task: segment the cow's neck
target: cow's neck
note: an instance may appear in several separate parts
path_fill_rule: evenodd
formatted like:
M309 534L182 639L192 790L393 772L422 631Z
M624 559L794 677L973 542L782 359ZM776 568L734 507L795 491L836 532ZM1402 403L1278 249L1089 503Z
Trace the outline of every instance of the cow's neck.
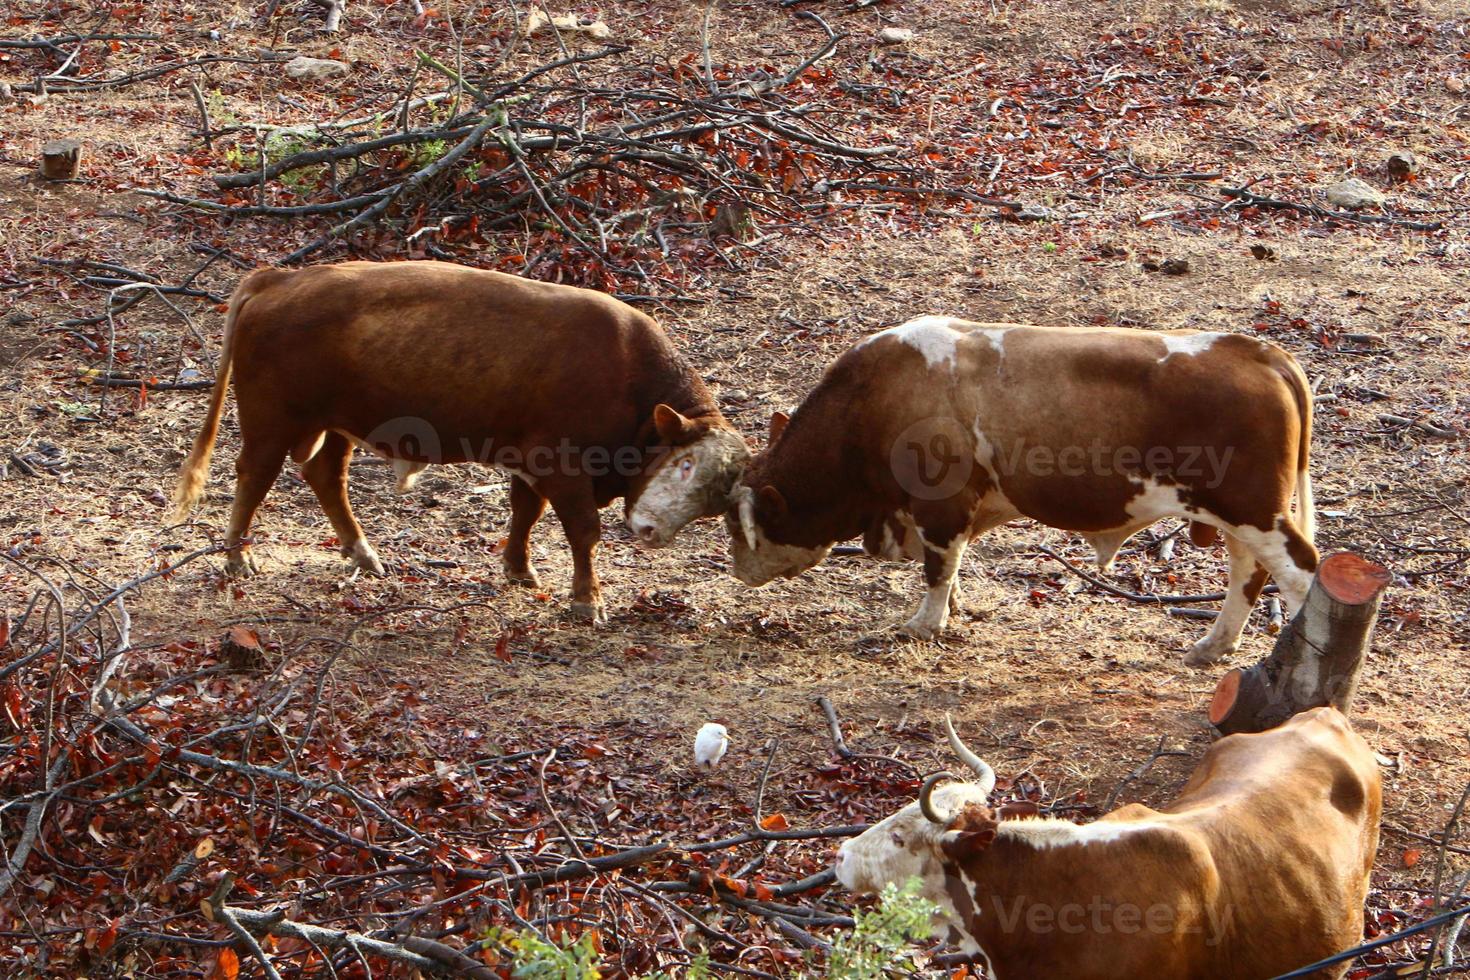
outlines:
M1003 822L992 845L965 860L958 870L947 873L946 892L955 909L957 921L968 923L963 935L952 938L978 961L986 963L988 975L1003 980L1051 975L1048 971L1080 954L1073 946L1095 940L1093 917L1112 915L1114 910L1098 896L1078 893L1078 880L1127 874L1126 866L1111 867L1118 856L1116 842L1121 836L1144 830L1144 825L1091 824L1080 826L1054 819L1025 819Z
M846 448L852 424L835 416L814 418L805 410L794 417L763 461L753 485L771 484L783 495L793 517L791 533L795 540L782 540L778 543L810 547L824 546L860 535L877 516L878 504L869 499L869 487L849 463L858 456Z

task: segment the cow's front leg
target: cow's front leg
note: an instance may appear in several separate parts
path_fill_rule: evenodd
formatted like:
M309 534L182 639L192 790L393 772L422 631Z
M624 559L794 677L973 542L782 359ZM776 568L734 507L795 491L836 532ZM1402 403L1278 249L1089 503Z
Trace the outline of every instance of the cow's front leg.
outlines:
M928 590L916 613L900 629L901 634L920 639L931 639L941 634L946 625L951 608L951 600L959 567L969 541L963 534L957 534L944 545L932 544L920 531L924 546L924 572Z
M563 525L572 552L574 564L572 613L574 617L596 623L606 622L607 618L594 565L594 555L600 539L600 517L589 481L579 481L568 487L544 489L555 513Z

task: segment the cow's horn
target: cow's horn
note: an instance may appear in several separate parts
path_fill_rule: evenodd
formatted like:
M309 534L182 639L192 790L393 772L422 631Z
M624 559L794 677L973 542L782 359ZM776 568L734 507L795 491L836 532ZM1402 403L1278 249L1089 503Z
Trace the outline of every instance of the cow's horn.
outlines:
M758 549L758 538L755 514L754 492L748 487L742 486L738 498L738 511L742 530L746 545L752 552Z
M942 825L947 825L948 821L936 813L933 807L931 798L933 790L940 781L947 779L954 779L954 775L946 771L940 771L928 776L922 785L918 799L919 806L922 813L930 822Z
M977 776L977 782L986 797L993 790L996 780L994 770L962 742L954 729L950 716L946 712L945 725L948 741L953 751Z

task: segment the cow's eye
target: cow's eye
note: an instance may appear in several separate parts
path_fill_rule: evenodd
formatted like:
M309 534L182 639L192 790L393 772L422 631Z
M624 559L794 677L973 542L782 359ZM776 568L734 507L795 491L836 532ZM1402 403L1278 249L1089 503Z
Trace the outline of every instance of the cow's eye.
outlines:
M890 834L891 839L894 845L898 847L904 847L905 843L903 837L895 832Z
M681 479L688 479L694 470L694 463L692 459L686 458L679 465L679 474Z

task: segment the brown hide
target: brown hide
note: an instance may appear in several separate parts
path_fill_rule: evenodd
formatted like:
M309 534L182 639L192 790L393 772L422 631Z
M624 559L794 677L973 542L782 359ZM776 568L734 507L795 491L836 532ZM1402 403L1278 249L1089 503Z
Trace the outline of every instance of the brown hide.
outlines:
M1084 829L1095 834L1113 826L1141 828L1090 842L1038 847L1028 839L1026 820L1002 823L993 841L952 859L946 874L955 877L968 928L1001 980L1060 977L1072 980L1221 980L1263 980L1352 947L1362 940L1364 902L1378 839L1382 784L1373 752L1335 709L1314 709L1267 733L1229 736L1213 745L1175 802L1157 811L1138 805L1125 806ZM962 812L953 830L970 830ZM1340 976L1345 966L1322 975Z
M597 509L622 495L631 506L665 449L729 427L703 383L652 319L606 294L438 262L350 262L295 271L260 270L247 277L233 296L215 401L182 479L177 500L184 510L198 496L229 378L233 374L242 441L230 544L238 544L288 452L298 460L347 550L365 549L364 568L378 565L345 501L346 465L353 439L384 455L413 463L491 462L514 473L507 569L516 580L535 582L526 556L526 537L548 501L564 524L576 559L575 597L585 613L601 606L590 558L600 530ZM232 555L232 569L249 570L248 543Z

